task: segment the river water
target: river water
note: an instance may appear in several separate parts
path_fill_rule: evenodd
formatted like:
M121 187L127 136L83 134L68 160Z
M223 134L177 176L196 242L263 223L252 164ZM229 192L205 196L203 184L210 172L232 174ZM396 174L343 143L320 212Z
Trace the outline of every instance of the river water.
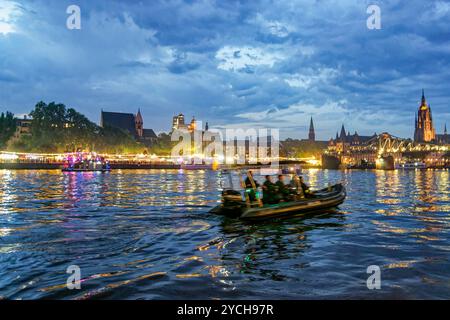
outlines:
M209 214L209 210L220 201L221 180L227 180L218 172L196 171L116 171L108 173L62 173L58 171L5 171L0 171L0 297L7 299L329 299L361 298L366 299L437 299L450 298L450 202L449 171L347 171L305 170L305 180L315 188L323 187L329 182L343 181L349 197L338 209L315 216L299 217L261 223L248 223ZM369 290L366 285L367 269L370 265L380 266L381 290ZM82 280L81 289L67 290L67 268L72 265L79 266Z

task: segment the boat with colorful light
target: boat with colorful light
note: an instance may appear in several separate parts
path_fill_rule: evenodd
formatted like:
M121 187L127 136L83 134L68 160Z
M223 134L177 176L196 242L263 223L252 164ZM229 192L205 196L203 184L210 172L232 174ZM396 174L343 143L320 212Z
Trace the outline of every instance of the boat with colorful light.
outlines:
M66 160L64 166L62 170L64 172L107 172L111 171L109 161L95 153L87 153L80 152L76 153L66 154Z

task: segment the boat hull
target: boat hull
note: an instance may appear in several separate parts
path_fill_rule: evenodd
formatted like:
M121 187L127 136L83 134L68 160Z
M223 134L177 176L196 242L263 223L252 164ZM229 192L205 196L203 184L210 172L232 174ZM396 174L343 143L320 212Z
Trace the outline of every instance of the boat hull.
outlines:
M307 198L296 201L282 203L271 205L265 205L262 207L257 206L248 208L247 206L240 206L228 207L221 204L210 211L214 213L245 220L262 220L278 218L295 215L308 214L318 212L322 212L328 209L334 208L343 203L346 197L346 189L340 184L339 184L326 189L316 191L314 198Z

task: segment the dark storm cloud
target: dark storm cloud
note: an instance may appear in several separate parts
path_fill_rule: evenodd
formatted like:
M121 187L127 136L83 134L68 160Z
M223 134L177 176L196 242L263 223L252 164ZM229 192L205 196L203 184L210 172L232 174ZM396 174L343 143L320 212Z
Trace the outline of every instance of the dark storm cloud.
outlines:
M98 121L100 109L134 112L141 107L147 126L159 130L169 130L171 115L182 112L189 118L193 115L218 127L235 126L280 127L282 136L305 137L310 115L314 116L318 138L325 139L332 137L343 121L350 130L365 134L386 131L402 136L410 136L417 106L423 87L432 106L439 132L445 121L450 122L449 100L450 4L444 1L367 1L349 0L296 1L289 0L231 1L206 0L192 1L171 0L165 1L17 1L0 1L0 108L24 114L39 100L63 102L80 110L93 120ZM71 4L80 5L82 15L82 30L66 29L66 7ZM366 24L368 4L381 6L382 30L368 30Z

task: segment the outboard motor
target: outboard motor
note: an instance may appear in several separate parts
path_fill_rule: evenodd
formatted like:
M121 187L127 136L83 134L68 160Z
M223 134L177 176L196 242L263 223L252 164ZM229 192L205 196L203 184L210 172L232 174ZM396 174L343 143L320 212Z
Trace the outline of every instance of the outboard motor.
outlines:
M223 205L228 207L231 206L240 206L245 205L245 203L242 198L242 194L238 191L232 190L224 190L222 193L222 201Z

